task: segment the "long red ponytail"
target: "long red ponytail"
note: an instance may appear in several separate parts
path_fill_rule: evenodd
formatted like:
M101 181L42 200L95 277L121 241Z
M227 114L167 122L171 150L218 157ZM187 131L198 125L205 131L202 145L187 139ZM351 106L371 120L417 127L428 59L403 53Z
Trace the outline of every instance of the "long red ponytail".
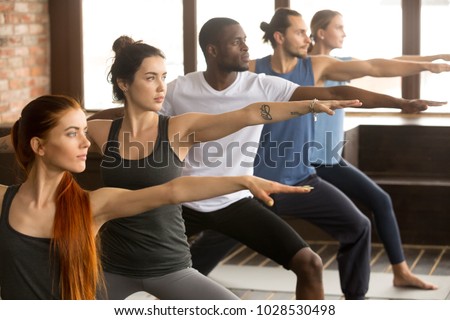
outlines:
M76 182L71 174L66 172L59 185L55 201L56 203L56 211L54 222L52 245L53 252L59 257L60 275L59 273L61 299L95 299L96 295L97 285L102 273L99 260L98 247L93 227L92 215L88 193L81 188Z

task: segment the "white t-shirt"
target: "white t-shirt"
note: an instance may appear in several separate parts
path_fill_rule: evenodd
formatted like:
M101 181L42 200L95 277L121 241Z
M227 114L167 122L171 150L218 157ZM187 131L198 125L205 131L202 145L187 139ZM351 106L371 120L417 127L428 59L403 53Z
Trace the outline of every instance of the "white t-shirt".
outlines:
M248 72L239 72L235 82L222 91L215 90L207 83L202 72L194 72L183 76L179 77L168 84L167 95L163 106L162 113L168 115L177 115L189 112L199 112L213 114L218 114L243 108L252 103L268 101L288 101L298 85L278 77ZM262 125L258 125L244 128L221 139L194 145L186 159L186 166L183 170L183 176L222 176L253 175L253 164L258 148ZM245 197L251 196L250 191L245 190L201 201L185 203L184 205L201 212L209 212L221 209Z

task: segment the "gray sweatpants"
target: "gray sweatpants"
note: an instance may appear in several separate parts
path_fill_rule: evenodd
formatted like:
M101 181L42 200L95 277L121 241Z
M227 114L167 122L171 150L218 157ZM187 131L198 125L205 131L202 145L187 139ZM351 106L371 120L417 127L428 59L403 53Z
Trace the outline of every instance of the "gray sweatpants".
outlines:
M196 269L188 268L159 277L143 278L144 279L133 278L107 272L104 273L108 298L111 300L122 300L136 292L143 291L147 292L159 299L164 300L238 300L239 298L226 288L200 273Z

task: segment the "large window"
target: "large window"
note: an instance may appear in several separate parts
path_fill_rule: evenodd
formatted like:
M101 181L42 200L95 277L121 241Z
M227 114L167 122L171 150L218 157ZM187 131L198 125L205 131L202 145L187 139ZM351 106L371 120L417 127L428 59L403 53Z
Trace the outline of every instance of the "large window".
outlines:
M111 48L115 39L122 35L129 35L135 40L140 40L159 48L165 53L168 76L168 82L183 73L183 51L182 0L166 0L162 1L156 0L82 0L83 11L84 83L84 102L87 109L103 109L117 106L112 103L112 87L107 81L107 77L114 54Z
M402 15L401 0L367 0L363 1L343 0L291 0L291 7L301 13L308 24L316 11L326 9L337 10L343 14L345 26L346 37L343 49L336 49L331 53L336 56L351 56L359 59L382 58L394 58L402 55ZM444 53L450 53L450 42L445 40L450 26L450 7L449 0L423 0L421 11L421 55L432 55ZM435 74L428 72L421 72L421 98L442 101L450 101L450 73ZM351 85L401 98L401 77L387 78L364 77L359 79L351 80ZM429 108L428 112L450 112L450 106L435 108ZM377 111L390 112L398 112L391 109L377 109ZM376 110L364 110L371 113ZM435 62L446 62L441 60Z
M83 9L84 83L84 101L87 109L105 109L113 106L111 85L106 80L113 55L111 48L113 41L122 34L129 35L136 40L141 40L160 48L166 55L169 81L184 73L183 61L187 58L195 67L194 56L183 56L183 0L130 0L126 2L122 0L81 0ZM333 56L351 56L359 59L382 58L392 58L402 55L402 0L290 0L290 6L301 13L308 25L315 12L324 9L337 10L343 14L347 36L343 48L332 51ZM240 22L246 33L251 59L259 58L272 53L271 44L264 44L261 39L263 34L259 27L262 21L269 22L273 15L275 2L271 0L227 0L197 0L197 33L205 22L213 17L230 17ZM442 53L450 53L450 42L446 41L447 34L450 29L450 0L422 0L421 39L421 55L431 55ZM434 74L425 71L421 75L421 98L446 101L450 100L450 73ZM350 81L351 85L378 92L400 97L402 93L400 77L388 78L379 78L366 77ZM197 70L204 70L206 66L202 52L197 43ZM450 107L431 108L431 112L450 112ZM378 109L378 111L394 111L391 109Z
M300 12L309 26L312 17L317 11L327 9L339 11L343 16L346 35L345 41L342 49L335 49L331 54L338 57L353 57L359 59L382 58L394 58L402 55L402 21L401 0L367 0L363 1L343 0L291 0L291 8ZM401 77L389 78L381 78L366 77L353 80L349 84L369 90L400 97L401 95Z

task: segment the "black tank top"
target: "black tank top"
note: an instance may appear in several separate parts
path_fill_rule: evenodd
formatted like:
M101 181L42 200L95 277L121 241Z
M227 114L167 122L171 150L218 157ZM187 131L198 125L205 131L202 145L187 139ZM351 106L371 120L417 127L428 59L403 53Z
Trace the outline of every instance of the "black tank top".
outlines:
M14 230L9 224L9 214L11 203L20 186L16 185L8 188L4 196L0 220L0 286L2 299L43 299L47 300L56 299L60 299L58 279L52 275L59 275L57 262L50 264L50 239L44 238L37 238L25 235Z
M111 220L104 225L101 231L102 263L105 271L137 278L155 277L183 269L191 265L191 258L183 221L181 213L181 205L168 205L130 217ZM152 153L147 157L137 160L131 160L123 159L119 153L118 135L124 118L117 119L112 122L108 139L101 165L101 172L104 185L108 187L119 187L133 190L162 184L180 176L182 171L183 163L173 152L168 139L168 125L169 117L159 115L158 136Z

